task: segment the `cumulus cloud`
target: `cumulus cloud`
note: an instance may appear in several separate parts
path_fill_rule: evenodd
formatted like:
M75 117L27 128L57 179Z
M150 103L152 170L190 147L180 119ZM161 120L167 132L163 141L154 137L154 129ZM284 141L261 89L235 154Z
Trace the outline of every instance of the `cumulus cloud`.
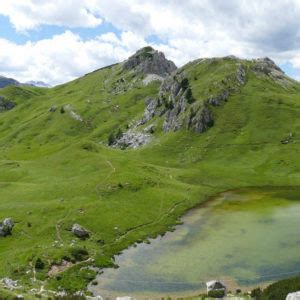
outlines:
M57 0L52 1L44 0L1 0L0 5L0 14L7 16L17 31L25 31L35 29L41 25L54 25L72 27L94 27L99 25L102 23L102 19L93 11L93 1L69 0L63 0L65 1Z
M168 58L174 60L177 65L181 65L192 59L200 57L221 56L232 54L246 58L269 56L279 63L291 63L295 68L300 67L300 28L299 24L300 14L300 2L296 0L226 0L113 0L0 0L0 14L7 16L17 30L29 32L43 25L57 25L70 28L79 27L98 28L102 22L110 23L121 32L121 36L117 36L112 32L105 33L95 39L86 41L69 31L62 35L56 36L51 39L22 45L16 45L6 41L1 41L4 51L0 50L0 62L4 63L0 70L4 70L4 66L16 71L23 69L19 76L40 75L52 82L56 82L80 75L84 72L123 59L143 45L149 36L155 36L157 41L153 46L165 52ZM14 53L26 49L26 56L18 61L11 61L8 57L4 60L5 47ZM27 59L31 64L27 71L25 63ZM54 46L59 39L60 46ZM42 61L43 65L35 62ZM55 75L56 70L61 73Z
M23 45L18 45L9 41L4 39L0 39L0 73L6 76L13 77L23 82L30 79L37 80L41 80L53 84L61 83L72 79L94 70L99 67L123 60L138 48L145 46L146 42L141 38L130 32L124 32L119 38L113 33L106 33L94 39L88 40L84 40L79 36L67 30L64 34L57 35L50 39L45 39L34 43L28 42Z

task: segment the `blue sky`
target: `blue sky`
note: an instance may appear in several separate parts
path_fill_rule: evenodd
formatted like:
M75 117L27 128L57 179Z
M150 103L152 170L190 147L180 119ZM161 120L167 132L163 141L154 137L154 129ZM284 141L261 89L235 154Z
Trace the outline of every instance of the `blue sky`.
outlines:
M223 56L231 54L244 58L270 57L291 77L300 80L300 27L298 21L300 17L300 4L298 0L255 0L251 1L237 0L188 0L184 2L177 0L62 0L0 0L0 75L13 77L21 81L34 80L42 80L52 84L62 83L105 65L124 60L135 51L141 47L149 44L162 51L179 66L189 61L200 57Z

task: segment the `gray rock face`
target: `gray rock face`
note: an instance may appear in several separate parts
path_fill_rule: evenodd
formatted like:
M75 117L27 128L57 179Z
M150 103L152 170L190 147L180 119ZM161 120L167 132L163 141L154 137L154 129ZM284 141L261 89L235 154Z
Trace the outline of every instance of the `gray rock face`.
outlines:
M130 148L134 149L144 145L150 142L151 138L151 135L146 133L136 131L132 130L128 130L127 132L123 133L123 135L117 140L115 142L112 146L112 147L124 149L126 148Z
M74 235L80 238L88 238L89 236L89 232L80 225L75 223L72 227L72 231Z
M278 83L283 86L286 86L294 83L294 80L293 80L285 75L285 74L270 58L266 57L267 58L262 58L254 60L254 65L253 63L252 69L255 73L268 76L268 77L272 79Z
M2 284L3 283L5 287L11 290L15 289L19 287L18 284L18 282L6 277L7 278L3 278L2 280Z
M197 133L201 133L206 131L208 129L213 126L214 122L212 111L205 105L204 107L199 109L194 115L191 114L188 125L188 129L189 129Z
M7 111L13 109L15 107L15 103L9 100L4 97L0 96L0 112Z
M0 222L0 236L3 236L4 237L8 235L11 235L13 227L14 227L14 223L12 219L11 218L7 218L2 222Z
M255 71L263 73L267 75L275 71L275 70L283 74L284 74L282 70L276 65L274 61L267 57L263 58L260 58L255 60L255 63L252 68Z
M244 67L242 66L244 65L239 64L237 68L236 74L236 78L239 84L240 85L244 85L246 82L246 72Z
M207 103L213 105L213 106L217 106L221 105L222 102L227 101L229 96L229 91L227 90L222 91L219 95L215 96L213 96L207 99Z
M135 70L140 73L147 75L148 74L155 74L160 76L165 77L170 74L177 69L175 64L171 61L166 59L163 53L155 50L151 47L144 47L136 52L134 55L129 58L124 62L123 67L126 70Z
M145 109L143 118L139 121L138 120L137 126L142 125L144 124L153 118L157 112L157 110L160 105L159 101L157 99L153 98L148 98L146 101L146 107Z

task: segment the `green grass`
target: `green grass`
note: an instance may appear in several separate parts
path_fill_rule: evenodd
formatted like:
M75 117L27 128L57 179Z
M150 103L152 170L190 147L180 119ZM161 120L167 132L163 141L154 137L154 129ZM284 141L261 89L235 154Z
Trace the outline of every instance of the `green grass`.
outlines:
M60 279L46 277L47 270L52 263L58 261L68 253L73 244L86 248L98 267L113 265L112 256L135 242L169 230L185 211L221 191L248 186L296 186L300 184L299 168L300 88L299 83L284 87L267 78L260 78L248 71L247 84L220 107L214 108L215 125L205 133L199 135L183 130L173 133L164 134L158 129L151 144L136 150L121 150L108 148L106 144L109 134L142 117L146 97L157 95L159 83L152 83L146 87L131 73L123 73L120 65L114 65L94 72L71 82L51 89L10 87L0 90L0 94L18 103L14 109L0 114L0 219L10 216L17 222L12 236L0 239L0 277L8 276L20 280L25 287L40 286L40 282L32 283L32 263L39 257L46 262L45 270L38 271L37 278L47 281L50 288L60 286L71 291L75 287L83 287L90 278L90 274L75 276L76 266L59 275ZM234 64L232 60L221 59L217 61L185 66L194 96L198 101L203 101L207 94L218 92L220 80L232 75ZM71 225L76 222L91 231L91 238L85 241L77 240L70 232ZM61 114L61 108L68 104L83 118L83 122L76 121L66 112ZM293 142L284 146L279 142L291 132L294 136ZM116 81L124 78L124 92L116 93ZM57 106L56 112L48 112L51 106Z

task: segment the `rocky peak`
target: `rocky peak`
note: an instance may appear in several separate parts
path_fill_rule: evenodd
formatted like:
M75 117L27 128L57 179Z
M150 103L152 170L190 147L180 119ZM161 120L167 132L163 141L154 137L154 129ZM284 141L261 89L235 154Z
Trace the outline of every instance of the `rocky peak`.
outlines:
M260 75L267 76L284 87L290 85L294 83L294 80L285 75L285 73L276 65L274 61L267 57L263 58L261 58L253 60L254 64L252 65L252 69L255 73Z
M177 69L176 65L171 61L166 59L163 53L156 50L149 46L138 50L135 54L130 57L124 62L123 67L126 70L134 70L145 75L150 74L155 74L160 76L165 77L170 74Z
M276 65L274 61L267 57L264 58L259 58L255 60L254 61L253 70L264 73L264 74L268 75L275 71L275 72L279 72L283 74L285 73Z

